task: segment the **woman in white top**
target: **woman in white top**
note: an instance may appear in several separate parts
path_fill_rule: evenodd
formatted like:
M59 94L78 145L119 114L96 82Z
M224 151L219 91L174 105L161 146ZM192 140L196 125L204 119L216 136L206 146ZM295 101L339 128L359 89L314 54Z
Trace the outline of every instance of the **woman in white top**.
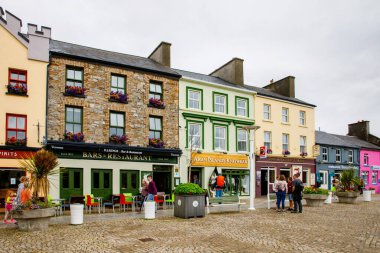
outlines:
M284 211L285 211L285 201L286 193L288 190L287 183L285 180L285 176L283 175L281 175L279 180L276 184L275 187L277 194L277 211L280 212L281 210ZM280 210L280 201L282 209Z

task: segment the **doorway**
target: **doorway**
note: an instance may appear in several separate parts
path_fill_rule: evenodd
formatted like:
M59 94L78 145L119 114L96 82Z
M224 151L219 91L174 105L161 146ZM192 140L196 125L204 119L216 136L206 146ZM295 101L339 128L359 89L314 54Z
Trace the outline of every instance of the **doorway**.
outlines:
M202 170L203 168L192 167L191 169L191 173L190 182L192 183L196 183L202 188L203 183Z
M112 170L106 169L93 169L91 170L92 178L92 182L91 193L96 197L103 197L103 200L110 200L113 193L112 190Z
M82 195L83 193L83 170L80 168L66 168L62 170L60 178L60 198L65 199L69 199L71 195Z
M261 196L266 195L271 192L270 189L270 187L269 186L273 185L275 180L276 174L275 168L261 168ZM269 190L270 192L268 192Z
M139 171L135 170L120 170L120 193L132 193L133 195L137 195L139 192L139 181L140 183L139 176Z
M280 176L283 175L284 175L286 180L290 177L290 168L281 168L280 171Z
M5 203L4 201L7 196L6 195L9 189L10 190L16 192L17 192L20 176L25 176L25 172L23 170L16 168L0 168L0 207L3 208Z
M328 171L326 171L320 170L318 176L318 180L320 184L320 188L324 189L328 189Z
M154 165L153 168L153 179L156 185L158 193L159 192L165 192L165 194L170 194L172 190L172 166Z

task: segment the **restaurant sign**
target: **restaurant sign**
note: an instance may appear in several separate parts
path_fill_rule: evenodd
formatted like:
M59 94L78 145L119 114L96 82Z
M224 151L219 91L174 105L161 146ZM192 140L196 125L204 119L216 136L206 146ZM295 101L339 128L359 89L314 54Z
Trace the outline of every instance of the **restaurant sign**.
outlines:
M80 152L74 151L76 152L66 151L55 151L55 153L59 158L76 159L102 160L123 161L136 162L159 163L167 163L176 164L178 157L165 157L148 155L138 154L127 154L129 153L121 154L116 153L94 152Z
M30 156L35 154L35 152L27 151L20 151L0 150L0 159L22 159L24 157L30 157Z
M193 153L192 156L191 166L218 167L227 167L244 168L248 168L248 156L244 155L229 155L225 154L209 153Z
M357 170L360 169L356 166L339 165L338 165L329 165L328 168L330 169L345 170L353 169Z
M380 166L374 166L376 165L370 167L372 168L370 169L375 170L380 170Z

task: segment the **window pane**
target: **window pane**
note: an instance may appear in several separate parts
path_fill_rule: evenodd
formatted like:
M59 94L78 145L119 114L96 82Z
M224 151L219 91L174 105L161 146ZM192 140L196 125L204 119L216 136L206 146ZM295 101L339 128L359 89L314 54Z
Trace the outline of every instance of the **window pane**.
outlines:
M94 188L99 188L99 174L98 172L94 172L93 175L93 184Z
M68 172L64 172L62 175L62 188L69 188L69 174Z
M117 78L118 80L117 76L113 76L112 74L111 79L111 86L117 87L118 85L118 81Z
M8 119L8 128L11 128L16 129L16 122L17 118L12 116L9 116Z
M73 134L74 130L74 125L72 124L66 123L66 131L68 132L72 132Z
M82 80L82 71L77 70L76 72L75 70L75 79L78 80Z
M156 136L153 138L160 139L161 139L161 133L156 131L154 136Z
M66 110L66 122L73 122L74 118L73 117L73 108L71 108L67 107Z
M74 127L74 133L78 133L82 131L81 126L80 124L75 124Z
M154 130L162 130L161 121L161 119L159 118L155 118L155 125L156 129Z
M21 117L18 117L17 120L17 128L20 129L25 129L25 118Z
M11 79L16 80L18 80L18 74L14 73L11 73Z
M117 134L117 129L113 127L110 127L110 136L115 135L113 134Z
M150 117L149 121L150 119L150 129L155 130L155 118Z
M26 76L23 74L19 74L18 79L18 80L22 81L26 81Z
M104 173L104 188L106 189L110 188L110 173L106 172L108 173Z
M75 108L74 111L74 122L77 123L81 123L81 109Z
M126 189L127 187L127 173L122 173L121 176L121 187L122 189Z
M25 139L26 137L25 132L17 132L17 138L20 139Z
M67 72L67 78L70 79L74 79L74 70L72 70L68 69Z
M117 115L115 113L111 113L110 122L111 120L111 126L117 126Z
M125 133L124 132L123 128L117 128L116 130L116 134L119 136L121 136Z
M118 80L118 87L124 89L125 87L125 77L119 77Z
M151 83L150 86L150 91L152 92L156 92L156 85Z
M7 131L7 138L18 137L16 135L16 131Z
M133 173L131 175L131 188L136 189L137 187L137 180L138 182L137 178L137 174Z
M75 172L74 173L74 188L79 189L81 185L80 176L81 173L77 171Z
M117 122L119 127L124 127L124 114L117 114Z
M161 93L162 95L162 86L157 84L156 87L156 91L157 93Z
M154 131L150 131L149 133L149 137L150 139L155 138Z

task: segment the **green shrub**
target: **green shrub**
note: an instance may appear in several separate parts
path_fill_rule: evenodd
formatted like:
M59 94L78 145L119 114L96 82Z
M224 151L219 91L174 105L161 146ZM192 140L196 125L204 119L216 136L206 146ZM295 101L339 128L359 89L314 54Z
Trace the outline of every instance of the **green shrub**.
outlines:
M181 185L177 186L174 192L177 195L197 195L204 194L205 192L199 185L192 183L185 183L183 184L179 184Z
M305 187L303 193L306 194L317 194L328 195L328 191L329 190L325 189L310 187Z

